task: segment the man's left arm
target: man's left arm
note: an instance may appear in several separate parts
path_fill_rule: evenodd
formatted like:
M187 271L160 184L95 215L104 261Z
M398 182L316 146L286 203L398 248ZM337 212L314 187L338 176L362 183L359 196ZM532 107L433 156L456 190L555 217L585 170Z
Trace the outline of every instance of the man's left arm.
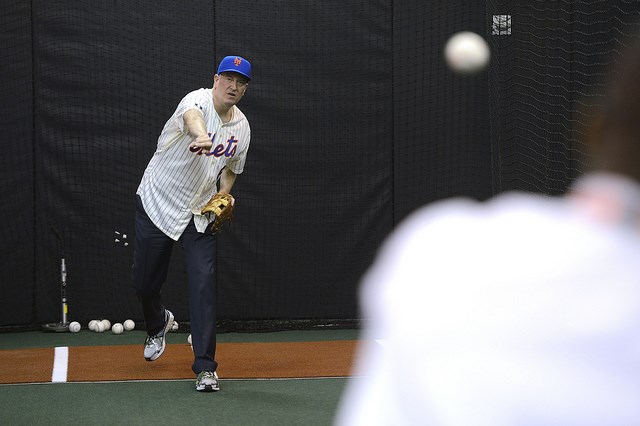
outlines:
M220 189L217 193L223 193L230 194L233 186L235 182L237 174L232 171L227 167L225 167L222 172L220 179Z

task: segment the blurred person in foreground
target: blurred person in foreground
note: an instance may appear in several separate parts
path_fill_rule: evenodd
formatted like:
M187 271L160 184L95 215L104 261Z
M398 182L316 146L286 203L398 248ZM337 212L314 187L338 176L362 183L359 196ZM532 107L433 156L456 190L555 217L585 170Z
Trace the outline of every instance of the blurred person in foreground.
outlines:
M589 128L592 169L577 180L563 197L548 197L511 192L484 203L458 198L425 207L411 215L389 238L364 280L360 295L365 327L354 373L341 402L336 420L336 425L454 425L458 426L547 425L640 425L640 47L628 52L594 125Z

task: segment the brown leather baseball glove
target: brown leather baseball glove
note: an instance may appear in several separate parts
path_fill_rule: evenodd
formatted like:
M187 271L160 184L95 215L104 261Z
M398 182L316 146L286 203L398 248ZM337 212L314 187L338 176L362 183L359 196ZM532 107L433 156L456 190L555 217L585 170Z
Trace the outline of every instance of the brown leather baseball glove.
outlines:
M213 197L205 206L202 210L201 214L212 212L215 216L214 220L211 223L211 228L214 234L220 231L223 224L232 220L233 216L234 203L235 201L231 194L221 193L217 193Z

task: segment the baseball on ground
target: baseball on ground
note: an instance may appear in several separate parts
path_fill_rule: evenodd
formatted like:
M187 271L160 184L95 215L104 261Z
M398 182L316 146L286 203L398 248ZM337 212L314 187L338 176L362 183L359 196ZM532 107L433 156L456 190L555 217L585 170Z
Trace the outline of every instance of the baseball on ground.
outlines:
M120 323L115 323L112 327L112 333L117 335L123 333L124 329L123 325Z
M123 325L125 330L128 331L134 330L135 326L134 320L128 319L124 321Z

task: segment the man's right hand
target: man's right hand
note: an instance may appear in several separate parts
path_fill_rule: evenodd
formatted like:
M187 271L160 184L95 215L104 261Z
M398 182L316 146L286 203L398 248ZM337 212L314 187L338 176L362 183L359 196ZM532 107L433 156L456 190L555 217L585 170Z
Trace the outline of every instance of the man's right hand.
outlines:
M192 152L196 152L200 150L204 153L209 152L213 144L211 138L211 133L206 133L196 137L189 147Z

